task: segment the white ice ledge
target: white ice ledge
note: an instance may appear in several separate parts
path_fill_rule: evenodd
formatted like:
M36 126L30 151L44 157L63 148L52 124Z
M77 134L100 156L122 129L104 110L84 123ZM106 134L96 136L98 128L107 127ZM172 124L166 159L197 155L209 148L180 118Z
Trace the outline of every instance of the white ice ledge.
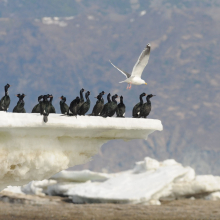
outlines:
M98 153L100 147L109 140L116 139L130 140L133 139L147 139L148 135L156 130L161 131L163 127L160 120L150 119L116 118L109 118L82 116L72 117L68 117L57 114L50 114L48 122L45 124L43 121L43 117L38 114L34 114L24 113L26 114L0 112L0 190L9 185L22 185L27 183L32 180L42 180L49 177L58 172L69 167L88 162L92 156Z

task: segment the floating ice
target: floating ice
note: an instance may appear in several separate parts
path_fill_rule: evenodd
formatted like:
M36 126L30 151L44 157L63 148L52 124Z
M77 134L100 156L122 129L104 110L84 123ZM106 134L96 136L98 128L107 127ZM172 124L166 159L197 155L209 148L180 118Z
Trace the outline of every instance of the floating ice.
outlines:
M201 198L208 200L220 200L220 177L209 175L195 175L195 171L190 167L184 167L173 159L160 162L148 157L147 156L144 160L136 163L134 169L118 173L108 174L92 172L87 170L81 171L62 171L56 175L52 176L50 180L37 181L33 181L23 187L9 187L4 190L8 191L24 193L28 194L45 195L45 193L52 196L54 195L67 196L75 203L126 203L152 205L160 205L160 200L170 200L184 198L194 199Z
M72 117L62 116L58 114L50 114L48 123L44 124L42 115L36 114L32 114L10 113L0 112L0 189L4 189L7 185L23 185L33 180L41 180L50 178L53 175L67 168L90 161L92 156L98 153L101 146L108 141L112 139L122 139L126 140L137 139L147 139L149 134L156 130L163 130L161 121L150 119L114 118L107 118L83 116Z

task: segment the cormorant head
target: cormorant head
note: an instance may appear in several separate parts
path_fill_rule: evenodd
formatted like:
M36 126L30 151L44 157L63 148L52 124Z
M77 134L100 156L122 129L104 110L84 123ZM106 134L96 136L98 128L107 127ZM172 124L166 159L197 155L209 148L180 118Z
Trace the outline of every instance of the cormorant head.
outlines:
M123 96L120 96L120 101L123 101Z
M103 90L100 94L104 95L105 93Z
M118 95L116 94L112 96L112 100L116 99L117 97L118 99Z
M139 96L141 97L146 96L146 93L143 93Z
M66 97L62 96L59 98L62 100L61 103L62 101L65 102L66 101Z
M80 91L83 92L85 91L83 87Z
M150 94L148 95L147 95L146 99L151 98L154 96L157 96L155 95Z
M19 94L16 95L19 99L21 95Z
M21 96L23 98L26 96L23 92Z
M90 94L90 91L87 91L85 95L85 96L87 99Z
M6 84L4 88L5 88L5 92L8 92L8 88L11 86L8 84Z

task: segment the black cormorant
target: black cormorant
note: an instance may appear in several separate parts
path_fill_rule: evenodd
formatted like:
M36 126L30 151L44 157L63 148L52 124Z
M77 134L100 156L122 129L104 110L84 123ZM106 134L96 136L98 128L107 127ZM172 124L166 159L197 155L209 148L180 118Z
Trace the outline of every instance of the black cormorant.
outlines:
M43 101L40 102L40 111L41 115L45 116L43 118L43 119L45 123L48 121L48 116L50 112L50 101L49 103L48 98L50 98L50 97L49 93L48 95L44 95L43 97Z
M4 95L0 101L0 111L6 111L6 113L8 109L10 104L10 99L9 95L8 90L10 86L9 84L6 84L4 88L5 90L5 97Z
M65 102L66 102L66 97L62 96L59 98L61 99L60 103L60 107L61 113L67 115L69 107L68 106Z
M80 101L78 105L78 110L84 102L83 92L86 91L82 88L80 91Z
M104 101L103 97L101 97L101 101L103 105L104 108ZM103 90L99 95L103 96L105 93Z
M19 98L19 101L18 101L16 106L14 107L13 112L16 113L26 113L26 110L24 108L25 103L23 99L26 95L24 94L20 95L20 94L15 95Z
M123 96L120 96L120 102L117 107L116 112L117 117L124 117L125 115L126 108L123 102Z
M31 113L40 113L40 104L41 100L43 97L43 95L42 95L38 97L38 101L39 103L38 104L33 107L35 108L33 108Z
M157 96L155 95L150 94L149 96L148 94L146 98L147 102L142 105L140 109L140 113L139 117L148 118L146 117L150 114L151 108L151 103L150 98L154 97L152 96Z
M53 105L52 106L53 97L52 93L50 96L48 93L48 95L50 98L49 102L50 106L50 112L48 113L56 113L56 111Z
M140 102L135 105L132 111L132 115L134 118L138 118L140 113L140 109L143 104L143 96L146 96L146 93L142 93L140 96Z
M80 99L77 95L76 99L73 100L70 104L69 110L68 111L68 115L71 116L76 116L77 115L78 107L80 100Z
M104 106L104 99L101 97L106 93L103 91L96 97L94 97L98 99L96 102L95 107L94 105L93 110L91 114L88 115L91 116L99 116Z
M107 96L107 101L108 101L104 106L101 113L99 114L101 115L105 114L103 113L107 111L109 103L111 103L111 96L110 92Z
M112 95L112 99L111 103L109 103L106 113L105 111L101 116L104 117L111 117L115 114L117 107L117 103L116 98L118 98L118 96L116 93L113 97Z
M78 112L79 115L85 115L88 111L90 107L90 101L89 97L90 93L88 90L85 95L86 99L86 102L83 103L79 109Z

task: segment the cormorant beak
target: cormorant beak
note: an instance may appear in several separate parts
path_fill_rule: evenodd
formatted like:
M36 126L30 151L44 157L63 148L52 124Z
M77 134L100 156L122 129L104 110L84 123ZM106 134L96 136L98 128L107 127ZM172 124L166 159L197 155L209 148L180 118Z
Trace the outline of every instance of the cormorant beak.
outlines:
M148 84L146 83L145 83L146 85Z
M148 94L143 95L146 96Z
M60 99L62 99L61 96Z

